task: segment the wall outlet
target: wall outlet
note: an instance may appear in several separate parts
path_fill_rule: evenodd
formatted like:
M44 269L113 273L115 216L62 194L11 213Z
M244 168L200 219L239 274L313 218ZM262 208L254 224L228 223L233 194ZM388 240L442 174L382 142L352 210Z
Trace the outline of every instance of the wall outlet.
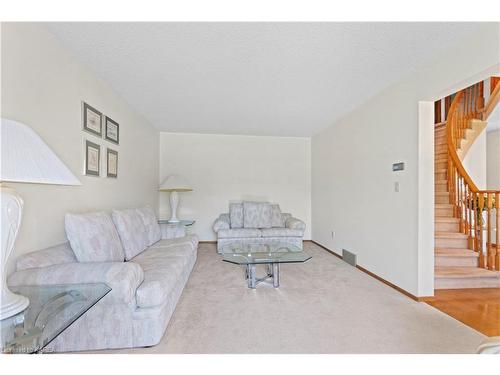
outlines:
M394 186L394 190L395 192L399 192L400 190L400 184L399 182L395 182Z
M332 229L331 234L331 238L334 238L334 232Z

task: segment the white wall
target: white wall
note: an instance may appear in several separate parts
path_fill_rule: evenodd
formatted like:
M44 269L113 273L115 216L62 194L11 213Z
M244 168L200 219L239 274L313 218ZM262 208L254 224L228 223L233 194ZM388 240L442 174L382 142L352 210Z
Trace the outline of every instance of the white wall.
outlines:
M487 189L500 190L500 130L496 130L487 133L487 143L486 147L487 151Z
M42 27L32 24L3 24L1 32L2 117L20 121L32 127L81 181L83 186L60 186L25 184L5 184L15 188L24 198L24 216L9 269L12 273L14 259L17 255L66 241L63 222L65 212L78 212L140 206L146 204L157 207L158 155L159 133L143 118L131 110L129 106L104 83L85 67L80 64ZM83 142L85 138L115 148L119 153L119 177L115 179L83 176ZM87 102L120 123L120 146L115 146L81 131L81 100Z
M419 127L418 102L435 100L460 88L457 83L467 80L472 83L471 77L487 70L498 69L500 54L498 24L484 24L482 32L461 41L460 46L452 49L440 60L426 66L375 96L350 114L312 138L312 239L337 252L345 248L358 254L358 264L417 296L433 295L433 273L432 262L421 262L422 251L427 259L433 254L432 241L419 242L421 231L426 231L426 237L431 236L428 226L419 228L419 222L433 220L432 199L427 198L419 203L419 198L428 195L419 191L419 184L424 171L418 171L425 152L432 152L432 138L424 135ZM399 161L406 162L406 171L392 173L391 164ZM393 186L397 180L400 184L400 192L396 193ZM428 174L432 175L433 169L429 167Z
M216 236L212 229L213 222L220 213L228 212L229 200L248 200L269 201L279 203L283 212L289 212L306 222L307 227L305 239L309 239L311 226L310 215L311 208L310 173L310 138L186 134L166 133L162 132L160 136L160 181L170 174L179 174L188 179L194 188L194 192L180 193L181 201L179 210L180 218L197 220L194 229L202 240L215 240ZM166 218L169 214L168 193L160 193L160 214Z
M462 161L463 165L467 172L474 182L478 188L482 190L486 189L487 183L487 152L486 131L483 130L480 135L476 138Z
M435 202L434 189L434 102L430 101L421 101L418 105L418 157L417 161L418 165L418 205L417 256L418 267L417 282L417 290L420 295L430 295L434 288L434 234L435 230L434 225L434 206Z

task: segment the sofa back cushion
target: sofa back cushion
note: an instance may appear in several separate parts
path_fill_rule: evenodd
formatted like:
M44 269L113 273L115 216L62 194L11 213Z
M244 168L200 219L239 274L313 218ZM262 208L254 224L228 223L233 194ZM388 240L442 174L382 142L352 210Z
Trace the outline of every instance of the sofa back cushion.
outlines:
M244 228L272 228L272 208L270 204L266 202L243 202L243 217L244 215L243 223Z
M145 227L147 233L148 239L148 245L151 245L157 242L161 239L161 230L156 217L152 209L148 206L143 208L137 209L137 211Z
M285 222L283 219L280 207L278 204L271 204L272 216L272 227L277 228L281 228L285 227Z
M149 240L146 228L136 209L126 209L122 210L112 210L112 218L118 232L124 251L126 261L131 259L143 251L148 247Z
M104 212L94 212L96 213L78 214L66 214L65 219L65 227L67 236L77 260L80 262L104 262L117 261L122 262L124 259L124 251L117 231L109 214Z
M232 229L236 229L243 228L244 219L243 214L243 203L230 203L229 207L230 225Z

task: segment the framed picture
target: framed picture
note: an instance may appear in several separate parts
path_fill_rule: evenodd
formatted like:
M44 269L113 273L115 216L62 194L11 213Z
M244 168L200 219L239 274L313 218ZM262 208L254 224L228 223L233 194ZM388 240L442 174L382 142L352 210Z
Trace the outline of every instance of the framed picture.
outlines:
M102 113L97 110L84 102L83 105L83 130L100 137L102 137Z
M86 140L85 145L85 175L98 176L100 175L100 145L94 143Z
M118 158L118 152L109 148L107 148L107 177L117 178Z
M114 143L118 145L119 143L119 124L114 121L110 118L106 116L105 119L105 139Z

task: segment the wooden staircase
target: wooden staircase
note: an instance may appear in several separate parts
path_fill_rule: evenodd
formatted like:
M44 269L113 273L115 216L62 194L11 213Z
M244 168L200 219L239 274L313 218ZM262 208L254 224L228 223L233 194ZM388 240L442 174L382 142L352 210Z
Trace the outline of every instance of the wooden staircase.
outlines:
M470 92L475 95L473 105L468 105L469 91L458 92L450 109L453 114L447 122L436 124L435 129L435 289L479 288L500 287L500 257L498 247L493 245L492 232L492 222L496 219L498 228L499 212L498 191L479 191L463 168L461 161L474 141L485 126L485 118L475 119L474 116L462 117L461 106L469 109L480 105L476 91L480 92L476 86ZM487 216L485 225L476 218L476 212L483 212L483 208L487 209ZM457 131L457 123L461 127L459 135ZM483 232L486 228L486 241ZM498 234L496 234L496 243L498 244ZM449 140L451 134L453 142Z

